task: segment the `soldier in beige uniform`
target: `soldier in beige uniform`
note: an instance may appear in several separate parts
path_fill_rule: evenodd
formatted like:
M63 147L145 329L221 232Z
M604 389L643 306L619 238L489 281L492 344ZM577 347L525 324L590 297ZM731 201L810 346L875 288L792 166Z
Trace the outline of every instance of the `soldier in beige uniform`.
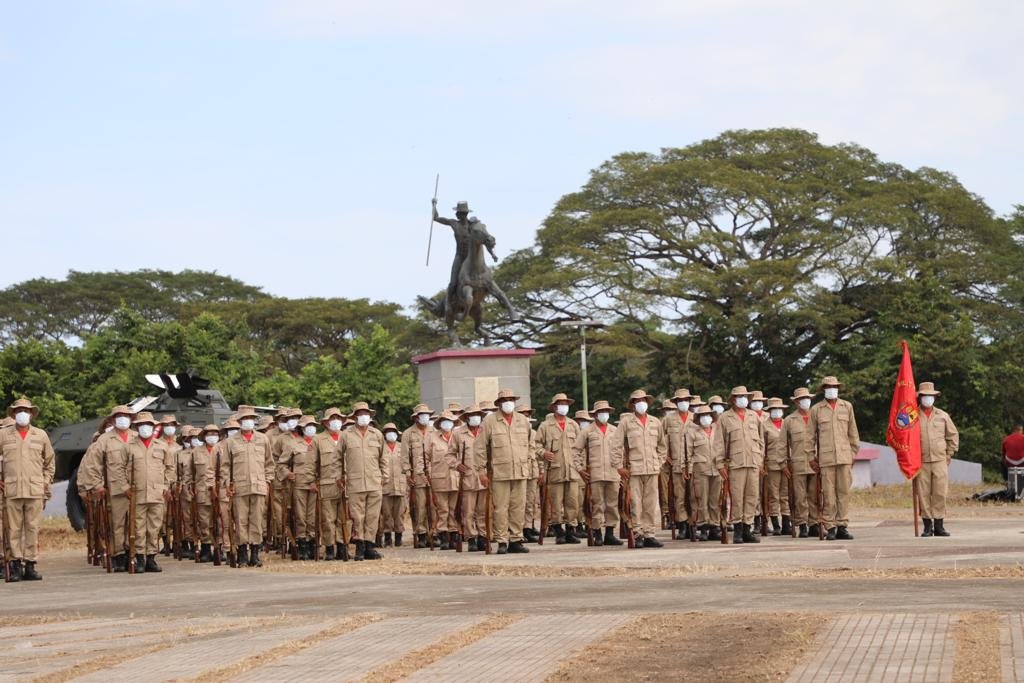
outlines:
M562 392L554 396L548 406L549 413L542 424L536 429L534 444L536 456L544 472L550 516L550 525L556 536L556 544L576 544L580 542L575 533L576 518L580 505L577 482L582 480L574 463L573 448L581 433L579 426L568 417L569 408L575 402Z
M252 406L239 406L238 411L240 431L228 438L223 447L219 473L222 481L226 482L237 532L237 561L239 566L246 564L251 567L262 567L258 552L263 540L266 515L267 496L269 491L268 482L274 477L274 465L271 442L267 436L255 430L258 416Z
M765 512L770 515L773 536L788 535L792 532L788 482L784 470L788 460L788 453L783 426L784 409L789 406L784 404L781 398L773 397L767 400L767 418L763 422L765 441L765 466L767 471L766 480L769 510Z
M483 486L490 487L493 511L493 540L498 542L498 554L530 552L523 544L523 532L527 482L531 473L530 463L535 457L531 441L531 430L529 418L515 412L515 404L519 398L511 389L501 389L495 402L501 410L490 415L483 421L481 431L474 444L475 466Z
M631 501L630 524L637 539L637 546L648 548L663 547L654 535L660 519L658 500L658 478L662 463L666 460L668 451L667 436L662 422L657 418L647 414L648 408L656 400L640 388L630 394L629 405L632 412L624 414L612 438L612 458L623 463L619 473L629 484Z
M342 433L339 449L343 462L342 466L345 474L344 491L348 498L352 521L352 537L356 547L355 561L382 559L380 555L373 546L379 524L383 487L389 480L385 452L385 441L382 432L369 425L374 413L365 402L356 402L352 412L357 424Z
M721 515L720 500L722 479L715 466L713 452L713 444L716 427L710 406L700 403L695 409L689 430L684 436L687 471L692 481L694 514L699 524L698 541L721 540ZM700 397L694 396L690 402L699 402ZM693 528L692 533L698 532Z
M198 430L189 425L185 425L178 428L178 435L180 442L180 446L176 456L174 482L172 486L172 502L176 507L181 516L182 537L180 540L182 557L191 556L197 546L198 541L195 537L191 505L192 495L190 473L190 469L194 445L193 440L198 441Z
M541 489L544 484L543 460L539 459L534 455L530 460L529 477L527 481L526 498L524 509L524 522L523 533L525 542L537 542L541 536L533 526L540 521ZM530 424L530 441L532 449L536 438L536 431L534 427L536 420L533 416L533 410L529 403L517 405L517 412L526 417ZM546 536L554 537L554 530L540 530ZM486 412L489 414L497 410L496 408Z
M107 503L110 513L110 523L114 542L111 550L114 554L112 561L114 572L128 572L129 556L133 553L133 549L127 547L127 515L129 507L127 493L130 488L127 477L127 468L129 457L128 443L136 436L130 430L132 418L131 409L124 405L114 406L111 412L115 428L102 436L97 440L99 456L103 464L105 485L95 492L99 495L107 497Z
M578 538L583 538L587 533L587 525L590 523L585 510L586 492L586 482L581 478L576 482L577 490L577 499L579 503L577 507L575 534ZM575 411L573 419L580 428L581 432L586 432L593 424L594 421L588 409L584 408L579 410Z
M162 571L154 560L159 548L160 538L167 501L170 497L169 486L174 476L174 449L155 436L156 421L150 412L139 412L131 423L137 433L129 441L125 476L132 488L135 500L134 537L135 573Z
M474 457L473 450L475 441L481 430L481 425L485 412L479 405L465 410L461 416L462 424L455 429L453 443L456 469L461 479L461 487L462 491L461 506L462 517L461 521L462 531L468 540L467 546L470 552L485 550L486 506L486 495L474 465Z
M763 424L752 411L747 410L750 394L744 386L737 386L729 393L733 408L721 415L714 433L713 450L716 468L724 479L729 482L732 505L732 522L734 530L734 544L759 543L760 539L753 534L752 524L759 500L760 473L764 463L764 439Z
M11 581L42 579L36 569L39 526L45 501L49 496L55 470L55 456L49 439L45 431L30 424L38 415L38 408L28 399L22 396L8 408L8 416L14 419L15 425L0 429L0 459L3 469L0 486L4 496L6 516L10 527L7 531L10 540L11 558L3 557L4 561L11 560Z
M795 390L791 399L796 405L797 409L783 420L783 437L787 453L787 462L783 472L793 480L794 508L795 517L791 522L799 527L798 536L803 539L809 536L818 538L818 522L820 514L817 497L817 475L810 465L810 433L808 428L809 412L814 394L803 386Z
M454 439L454 429L458 419L450 410L446 410L435 418L433 431L427 441L427 457L434 509L435 529L439 539L439 550L455 549L461 521L457 517L460 475L457 470L457 464Z
M267 431L271 441L272 453L275 463L275 477L268 483L273 490L272 528L268 531L268 535L271 540L270 549L277 549L281 543L286 543L285 524L286 508L290 509L291 501L286 480L279 478L280 472L276 467L280 455L285 446L290 446L299 439L297 428L298 422L302 415L302 410L282 406L275 415L275 427Z
M676 538L680 540L688 539L691 533L689 517L686 508L686 492L689 485L689 470L686 460L685 436L692 426L691 416L689 411L691 395L687 388L677 389L670 401L671 406L667 408L662 420L664 424L668 442L668 463L672 480L672 496L666 496L666 500L674 498L674 510L671 511L676 529Z
M197 534L200 546L199 562L204 563L213 561L213 511L214 471L216 462L217 446L220 441L220 428L212 424L208 424L198 433L202 444L193 448L189 474L196 503Z
M159 439L163 447L168 450L171 461L172 475L168 485L168 496L165 508L163 527L161 531L161 539L162 543L161 554L168 555L172 553L171 543L177 510L174 502L177 483L177 467L178 455L181 449L176 439L178 435L178 425L175 415L163 415L159 422Z
M918 387L918 400L921 407L920 418L920 431L922 466L916 477L918 481L918 495L921 515L923 520L923 537L937 536L946 537L951 534L944 528L944 522L948 489L948 467L959 446L959 434L949 414L934 406L935 399L942 393L935 390L933 382L921 382Z
M297 425L300 437L282 444L279 456L276 460L278 478L285 478L292 490L291 513L293 517L299 560L314 560L315 550L314 546L316 533L317 450L312 446L316 435L316 419L311 415L303 415Z
M423 472L425 468L425 448L431 429L432 410L425 404L417 404L410 415L414 423L403 432L401 439L402 454L408 464L408 472ZM428 546L427 496L428 479L421 474L413 476L409 496L409 505L414 531L414 548L424 548Z
M408 462L402 453L402 448L398 441L400 435L397 427L392 421L382 427L385 440L384 454L388 473L388 483L382 488L382 522L384 547L391 547L393 537L394 546L399 547L403 544L404 518L410 471Z
M852 461L859 448L859 435L852 403L838 398L841 385L835 376L828 376L821 382L825 399L811 408L808 423L808 456L812 469L820 473L824 499L822 515L827 531L827 540L853 540L852 535L848 531L848 499L852 476Z
M342 521L340 513L342 502L340 483L344 477L338 448L344 423L344 416L338 408L332 407L326 409L321 419L321 425L326 429L314 437L313 444L316 454L319 471L319 486L321 502L322 534L322 543L325 548L324 560L333 560L348 561L348 548L345 542L347 530L341 528Z
M606 400L595 401L593 410L589 413L596 422L580 434L573 446L573 464L583 480L589 484L591 517L587 522L595 546L623 544L615 535L615 528L619 522L618 500L622 462L613 458L611 444L617 427L609 423L611 413L614 409Z

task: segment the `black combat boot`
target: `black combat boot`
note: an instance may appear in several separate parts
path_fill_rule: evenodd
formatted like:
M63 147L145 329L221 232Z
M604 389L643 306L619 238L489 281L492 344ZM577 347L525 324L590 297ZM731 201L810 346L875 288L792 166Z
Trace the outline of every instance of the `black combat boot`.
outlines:
M426 533L417 534L418 543L418 547L421 549L429 547L429 542L428 537Z
M743 544L744 542L743 525L738 523L734 525L733 538L733 544Z
M621 546L624 542L616 536L614 526L606 526L603 541L603 545Z
M529 542L535 543L539 540L540 534L532 527L525 527L523 531L524 538Z
M565 535L563 527L560 525L550 525L548 533L547 532L546 537L554 536L556 539L556 544L565 544Z
M819 525L816 523L812 523L808 528L808 537L818 538L819 534Z
M507 554L508 550L508 543L499 543L496 553L499 555Z
M147 555L145 560L144 571L148 573L159 573L163 570L157 565L154 554Z
M365 558L365 550L364 546L363 541L359 540L354 540L354 542L356 549L354 557L354 561L363 561Z
M401 547L403 544L402 540L403 532L395 532L394 537L394 547Z
M933 534L932 520L929 518L923 518L923 531L921 535L923 537L931 537L935 534Z
M836 538L840 540L853 540L854 537L849 532L846 526L839 526L836 531ZM939 526L941 527L941 520L936 520Z
M837 531L836 527L832 527L827 530L826 536L826 540L830 541L837 540Z
M783 533L781 528L780 521L778 516L771 516L770 521L772 529L772 536L779 536Z
M657 538L653 537L647 537L643 539L643 548L660 548L664 546Z
M744 543L760 543L761 541L759 537L753 533L752 525L748 524L742 524L743 534L743 539Z
M250 544L249 549L248 567L261 567L262 563L259 556L261 545L259 544Z
M42 576L36 571L36 561L26 560L23 573L22 574L22 579L26 581L37 581L42 580ZM13 578L13 571L12 576Z
M722 537L721 534L721 529L720 525L708 525L709 527L708 540L713 541L720 541Z
M392 547L392 532L384 532L383 537L383 547Z
M601 546L604 544L601 532L599 527L597 528L593 528L587 533L591 534L593 546Z
M529 553L529 549L524 546L523 541L512 541L508 546L507 552L510 554L516 554Z
M700 534L698 538L699 541L708 541L710 532L710 525L705 524L700 526Z
M935 518L935 530L934 532L935 536L944 537L949 537L950 533L944 528L944 519L940 518Z
M477 537L477 544L478 550L487 552L488 547L488 542L487 537L481 535Z
M439 532L439 550L448 550L453 546L450 544L451 536L450 532L444 531Z
M792 524L791 517L788 515L782 515L782 522L781 535L790 535L793 529Z
M586 525L582 522L576 524L575 533L578 539L585 537L587 533L587 529Z
M576 534L574 527L571 525L567 524L565 525L564 542L567 544L580 544L580 538Z
M383 547L383 534L379 531L375 539L374 544L373 544L375 548L379 549Z
M676 522L675 524L677 533L676 534L676 540L687 540L689 537L688 528L689 526L687 522Z
M135 574L140 574L145 572L146 560L145 555L141 554L135 554L135 561L134 570Z
M23 571L22 564L20 560L15 559L10 561L10 582L18 582L22 580L23 576ZM115 562L115 571L118 571L117 566Z
M477 540L476 536L470 536L467 543L467 548L468 552L473 552L478 551Z
M335 558L335 546L332 544L327 544L325 549L324 561L333 561Z
M162 540L162 547L160 551L159 551L161 555L167 556L171 555L172 550L171 549L168 537L163 535Z
M243 544L238 546L236 551L237 555L237 559L236 564L238 567L247 566L248 564L248 549L247 545Z
M112 559L112 568L114 573L121 573L127 571L127 561L126 563L127 556L123 554L118 554L120 555L115 555Z
M347 562L350 558L347 544L338 541L335 545L335 559L338 561L343 561Z
M364 558L367 560L382 560L382 555L376 550L374 542L365 542Z
M206 543L202 543L200 549L199 563L207 563L212 562L212 558L211 545Z
M808 538L808 524L799 524L798 538Z

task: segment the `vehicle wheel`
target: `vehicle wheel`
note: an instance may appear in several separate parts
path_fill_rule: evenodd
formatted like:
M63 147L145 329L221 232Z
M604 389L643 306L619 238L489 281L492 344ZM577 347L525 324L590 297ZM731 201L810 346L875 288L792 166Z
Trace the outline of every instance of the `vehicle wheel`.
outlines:
M77 484L77 475L78 467L72 471L68 484L66 498L67 515L72 528L76 531L81 531L85 529L85 512L83 503L79 495Z

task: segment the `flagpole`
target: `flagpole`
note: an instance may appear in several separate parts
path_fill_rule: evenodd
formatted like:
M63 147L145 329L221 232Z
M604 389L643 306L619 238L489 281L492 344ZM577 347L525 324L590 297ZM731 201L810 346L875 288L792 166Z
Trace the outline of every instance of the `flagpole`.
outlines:
M918 493L918 482L917 483L916 473L912 480L913 513L914 517L914 533L915 537L920 537L920 513Z

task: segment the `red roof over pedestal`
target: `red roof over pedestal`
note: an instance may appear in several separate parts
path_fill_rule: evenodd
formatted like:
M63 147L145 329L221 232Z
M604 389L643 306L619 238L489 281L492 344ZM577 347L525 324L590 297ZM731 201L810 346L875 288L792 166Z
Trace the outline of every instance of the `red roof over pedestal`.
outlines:
M537 353L532 349L509 349L487 348L466 348L464 349L444 349L413 357L411 362L415 365L446 359L485 358L518 357L529 358Z

